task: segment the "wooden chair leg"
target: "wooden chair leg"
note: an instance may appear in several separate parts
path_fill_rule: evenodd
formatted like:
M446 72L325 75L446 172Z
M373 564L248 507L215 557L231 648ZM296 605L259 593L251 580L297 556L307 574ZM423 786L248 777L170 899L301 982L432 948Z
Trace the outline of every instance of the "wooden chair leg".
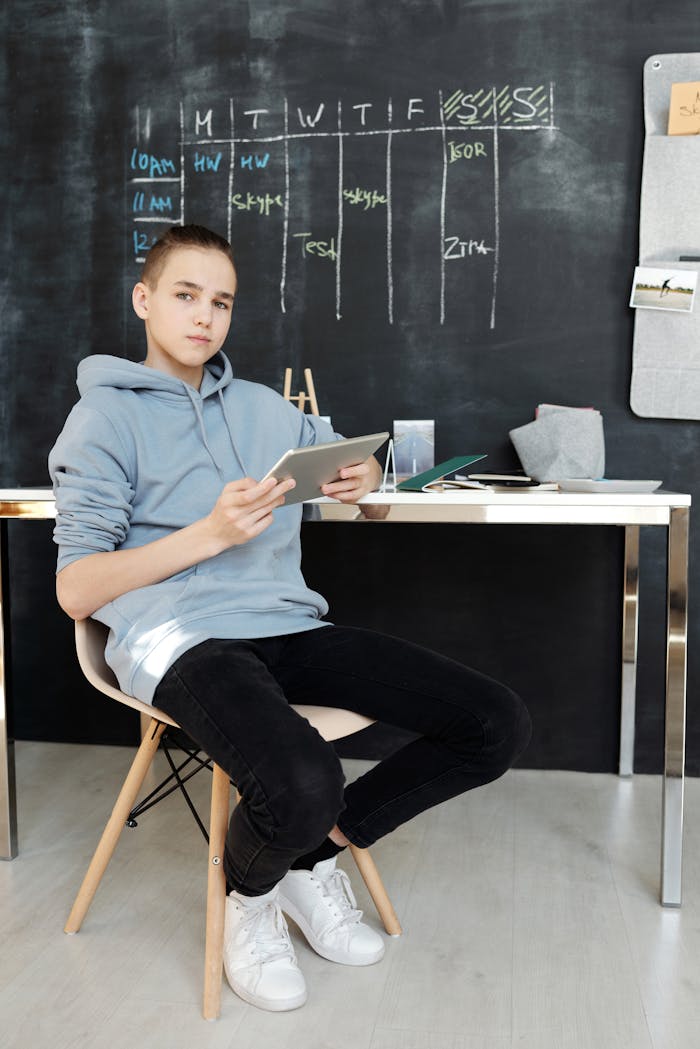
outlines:
M203 1017L208 1020L216 1020L220 1014L226 889L223 861L228 818L230 793L230 778L215 762L213 768L210 823L209 832L209 855L207 901Z
M142 741L113 809L83 881L64 929L67 934L77 933L88 910L106 868L111 858L130 812L159 745L160 738L167 725L154 718L150 721L149 731Z
M349 848L375 905L387 933L392 936L398 936L402 934L402 929L394 909L369 850L350 844Z

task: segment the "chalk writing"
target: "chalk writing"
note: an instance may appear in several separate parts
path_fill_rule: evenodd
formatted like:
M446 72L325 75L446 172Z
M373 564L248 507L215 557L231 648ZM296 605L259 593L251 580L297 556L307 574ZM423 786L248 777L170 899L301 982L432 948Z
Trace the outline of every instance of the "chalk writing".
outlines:
M338 257L336 249L336 242L334 237L324 241L310 240L312 232L294 233L294 238L300 238L302 256L312 255L336 261Z
M131 170L136 170L148 173L149 178L174 174L176 170L174 162L168 158L164 157L159 158L149 153L140 152L137 148L134 148L131 155L130 166Z
M325 103L320 103L313 118L309 113L304 114L300 108L297 109L299 122L301 127L315 127L322 115L325 107Z
M266 153L260 157L258 154L241 155L240 160L240 165L242 169L246 169L253 170L253 165L258 169L266 167L270 157L270 153Z
M370 100L357 94L347 99L315 98L266 100L265 109L252 98L245 108L230 97L225 105L204 105L196 99L180 102L178 146L156 148L150 107L135 107L135 147L128 150L127 163L132 225L145 226L149 233L129 229L136 262L142 262L163 223L187 223L209 214L215 229L217 206L228 238L245 242L255 234L245 224L265 218L264 252L280 250L279 305L285 314L288 264L299 267L315 257L330 262L334 270L336 320L343 319L344 243L357 250L352 224L363 224L362 238L371 240L366 265L385 264L384 290L388 324L394 324L394 273L406 270L405 237L395 238L395 215L408 224L415 213L427 271L435 269L434 318L443 325L452 310L463 311L474 278L483 292L482 269L491 274L490 317L484 309L483 324L495 329L501 242L501 167L513 154L502 145L530 132L557 132L554 120L554 84L533 76L515 83L452 84L448 90ZM447 235L447 229L476 227L479 236ZM697 92L680 102L692 110L698 101ZM247 192L255 178L268 192ZM415 151L409 141L419 134L425 138ZM464 267L449 267L450 281L445 278L449 263L463 259ZM358 212L375 214L365 224ZM367 175L357 165L368 161Z
M268 109L257 109L255 110L248 110L244 111L244 116L253 116L252 127L253 131L258 129L258 117L261 115L270 113Z
M461 159L469 160L473 157L482 157L488 156L484 143L478 141L473 143L469 142L460 143L453 141L448 141L447 146L449 151L448 162L453 163Z
M497 121L500 126L512 124L516 125L536 121L545 122L550 119L551 97L543 83L534 87L524 86L511 87L509 84L499 90L494 87L482 87L475 91L455 90L443 104L443 112L446 123L455 120L464 126L483 123L488 120Z
M170 196L164 197L147 194L143 191L139 191L134 194L132 205L133 212L173 212L173 207L172 199Z
M483 238L478 241L473 239L463 240L456 236L449 236L445 238L444 260L457 259L473 256L471 255L486 255L495 251L494 247L486 246Z
M343 197L350 205L362 205L364 210L372 209L379 205L386 205L387 201L387 196L382 194L376 189L369 190L356 187L357 188L343 190Z
M144 231L134 229L132 234L133 240L133 246L134 254L137 259L153 245L158 237L154 235L150 237Z
M195 134L198 135L201 133L200 128L205 127L207 137L212 137L212 109L210 108L202 119L199 110L196 111L195 124Z
M273 195L267 193L263 195L254 194L249 192L245 194L237 193L232 196L232 202L234 207L238 210L251 212L256 210L260 216L269 216L272 209L278 207L282 209L283 205L282 194Z
M193 162L194 169L199 172L214 171L218 171L222 156L221 152L216 153L216 155L201 155L195 151Z

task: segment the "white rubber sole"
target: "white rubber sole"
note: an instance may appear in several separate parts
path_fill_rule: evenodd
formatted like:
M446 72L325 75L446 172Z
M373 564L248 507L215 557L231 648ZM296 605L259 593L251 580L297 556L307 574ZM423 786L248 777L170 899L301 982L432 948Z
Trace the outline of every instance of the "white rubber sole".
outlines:
M328 960L341 964L357 966L364 966L374 964L383 958L385 951L384 944L381 944L379 949L371 955L355 956L350 957L344 952L331 949L327 947L318 940L302 914L290 900L286 898L280 889L279 902L281 910L289 916L297 925L314 951Z
M249 1004L268 1011L290 1011L299 1008L305 1004L308 996L306 990L295 998L277 1000L260 997L249 991L244 987L237 985L236 981L232 979L224 966L228 983L235 994Z

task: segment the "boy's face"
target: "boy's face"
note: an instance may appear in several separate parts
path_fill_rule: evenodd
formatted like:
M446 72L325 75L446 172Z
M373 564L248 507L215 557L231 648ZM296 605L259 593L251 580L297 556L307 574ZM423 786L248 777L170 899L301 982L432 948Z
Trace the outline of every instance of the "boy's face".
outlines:
M144 320L147 339L146 365L179 378L196 388L200 387L204 365L222 346L228 332L237 281L235 271L229 259L219 250L184 246L170 252L155 287L139 282L133 290L133 304L136 314Z

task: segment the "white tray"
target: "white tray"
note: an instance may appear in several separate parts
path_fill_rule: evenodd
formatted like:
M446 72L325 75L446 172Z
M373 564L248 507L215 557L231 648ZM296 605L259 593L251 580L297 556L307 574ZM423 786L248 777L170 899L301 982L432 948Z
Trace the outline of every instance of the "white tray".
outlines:
M662 481L656 480L602 479L597 480L578 478L559 480L559 488L561 492L590 493L650 493L661 487Z

